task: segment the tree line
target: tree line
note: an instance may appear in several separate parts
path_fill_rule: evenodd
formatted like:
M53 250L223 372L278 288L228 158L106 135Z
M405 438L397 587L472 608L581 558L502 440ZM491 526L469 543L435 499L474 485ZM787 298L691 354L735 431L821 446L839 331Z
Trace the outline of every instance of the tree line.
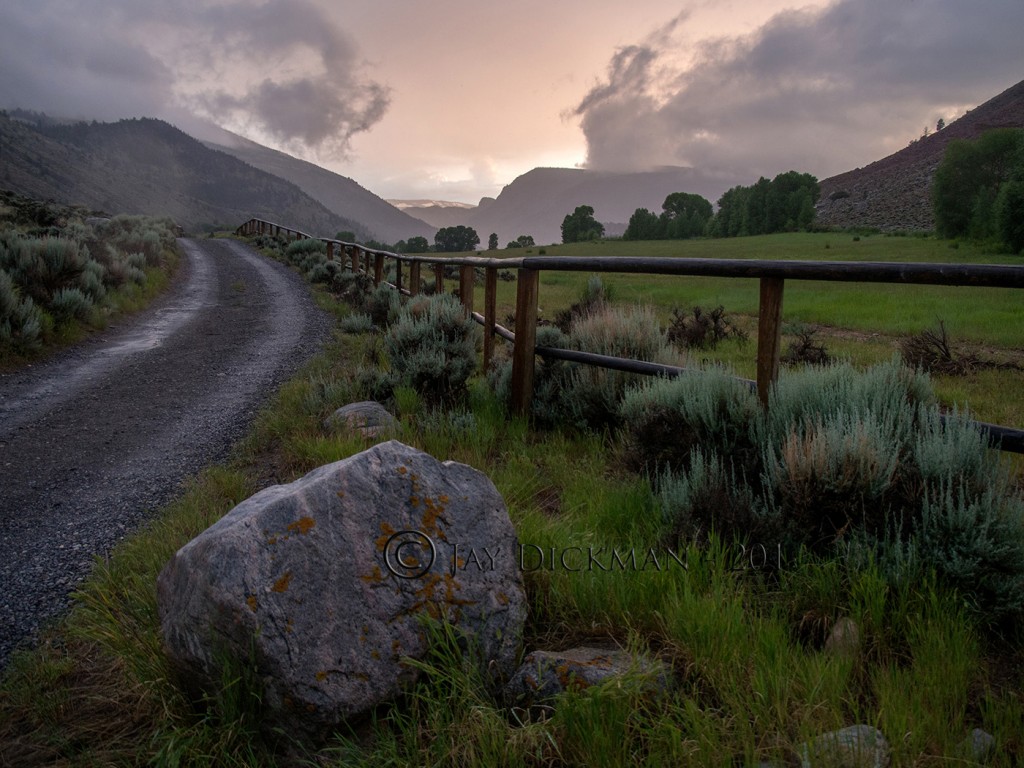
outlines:
M937 234L949 238L962 237L993 242L1014 253L1024 253L1024 129L1007 128L990 130L973 141L958 139L950 142L934 177L932 196Z

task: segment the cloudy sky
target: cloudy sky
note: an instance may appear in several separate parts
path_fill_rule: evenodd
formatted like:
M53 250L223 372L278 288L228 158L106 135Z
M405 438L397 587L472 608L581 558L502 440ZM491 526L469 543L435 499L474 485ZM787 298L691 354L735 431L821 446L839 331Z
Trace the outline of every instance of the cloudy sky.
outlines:
M870 162L903 147L942 117L948 121L1024 78L1023 0L561 0L104 0L5 0L0 10L0 108L23 107L59 115L106 120L132 116L160 116L187 128L198 117L336 170L384 197L477 201L535 166L633 170L666 165L690 165L746 183L793 168L825 177Z

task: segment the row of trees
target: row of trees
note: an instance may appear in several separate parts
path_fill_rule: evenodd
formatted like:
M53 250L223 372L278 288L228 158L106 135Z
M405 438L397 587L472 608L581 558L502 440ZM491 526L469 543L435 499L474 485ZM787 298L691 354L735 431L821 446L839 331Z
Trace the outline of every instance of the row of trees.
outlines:
M1024 252L1024 129L998 129L987 132L974 141L956 140L950 142L935 175L933 187L933 202L937 233L945 237L967 237L1000 242L1002 246L1016 253Z
M665 198L660 216L644 208L636 209L630 220L623 238L633 240L668 239L683 239L706 236L713 237L728 237L765 234L787 231L806 230L812 225L819 193L819 183L813 175L790 171L769 179L762 177L752 186L736 186L724 193L718 202L718 213L714 213L711 203L700 195L681 192L671 194Z

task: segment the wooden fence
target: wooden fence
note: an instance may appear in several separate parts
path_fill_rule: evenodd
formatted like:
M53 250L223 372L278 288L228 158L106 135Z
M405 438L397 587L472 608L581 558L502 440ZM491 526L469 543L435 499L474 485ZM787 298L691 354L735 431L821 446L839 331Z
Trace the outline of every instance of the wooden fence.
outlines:
M672 258L526 256L509 258L455 257L415 254L398 254L328 238L319 238L254 217L237 229L239 235L270 235L296 239L317 239L327 244L327 258L343 261L353 270L371 275L376 285L383 282L386 259L394 261L396 269L395 289L408 296L417 294L422 267L433 268L437 293L444 291L445 267L458 267L459 297L468 314L484 327L484 369L493 358L495 337L501 337L513 343L512 406L517 413L528 413L532 397L536 356L552 358L649 375L676 376L688 372L684 368L536 345L540 272L545 270L608 273L631 273L759 279L760 285L757 348L757 380L749 382L765 406L779 372L784 289L786 280L805 280L847 282L875 282L924 285L1024 288L1024 266L873 262L825 262ZM518 270L514 331L497 324L496 311L498 271ZM976 421L995 448L1024 454L1024 430ZM474 312L475 270L484 269L484 313ZM408 288L405 284L404 265L409 265Z

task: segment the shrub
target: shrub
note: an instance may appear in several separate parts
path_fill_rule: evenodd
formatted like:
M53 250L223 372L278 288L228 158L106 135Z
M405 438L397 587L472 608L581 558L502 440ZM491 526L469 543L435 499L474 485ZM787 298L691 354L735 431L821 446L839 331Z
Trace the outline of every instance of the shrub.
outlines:
M732 323L725 315L724 307L721 305L708 311L699 306L693 307L691 316L686 314L677 308L673 309L672 319L666 333L668 341L681 350L694 348L704 350L716 348L721 341L730 338L735 338L743 341L747 341L747 334Z
M342 332L349 334L358 334L368 332L374 330L374 323L369 315L360 313L349 315L341 320L339 325Z
M568 308L557 313L553 323L564 333L569 333L573 323L587 315L599 313L612 303L614 293L610 286L606 286L598 275L592 275L588 280L587 284L578 301Z
M723 455L733 457L734 463L748 469L755 452L750 433L750 426L761 410L757 398L748 385L718 367L687 373L674 378L649 380L630 390L625 395L620 411L628 464L653 476L666 469L688 469L692 451L703 445Z
M571 326L570 345L576 349L599 354L637 360L670 364L677 361L667 345L655 315L650 308L638 307L628 310L606 307L601 310L581 317ZM620 404L628 385L636 382L640 375L579 364L570 370L564 394L564 411L569 419L577 425L598 429L618 426L620 419Z
M370 317L373 324L378 327L384 329L396 320L401 309L401 298L399 293L388 285L381 283L373 289L366 298L364 309L365 313Z
M91 299L78 288L63 288L57 292L50 304L50 309L57 320L86 319L91 311L93 305Z
M794 329L796 339L790 343L786 353L780 358L783 363L790 364L826 365L832 361L824 344L817 341L816 336L818 329L813 326L799 326Z
M395 386L411 386L430 404L443 404L453 401L465 392L466 383L476 368L477 326L465 313L459 301L449 294L443 294L433 297L418 297L407 304L401 311L385 337L385 346L392 370L392 381Z
M9 346L15 350L24 353L33 351L39 347L41 332L41 319L39 310L31 299L21 297L13 280L7 272L0 268L0 347Z
M668 544L675 545L692 540L698 543L706 543L709 533L726 531L731 535L739 534L742 538L760 543L769 541L776 535L777 523L770 517L758 511L753 492L741 474L736 473L733 464L727 465L713 449L707 452L698 447L693 450L688 470L685 474L665 473L659 483L659 500L667 530Z

